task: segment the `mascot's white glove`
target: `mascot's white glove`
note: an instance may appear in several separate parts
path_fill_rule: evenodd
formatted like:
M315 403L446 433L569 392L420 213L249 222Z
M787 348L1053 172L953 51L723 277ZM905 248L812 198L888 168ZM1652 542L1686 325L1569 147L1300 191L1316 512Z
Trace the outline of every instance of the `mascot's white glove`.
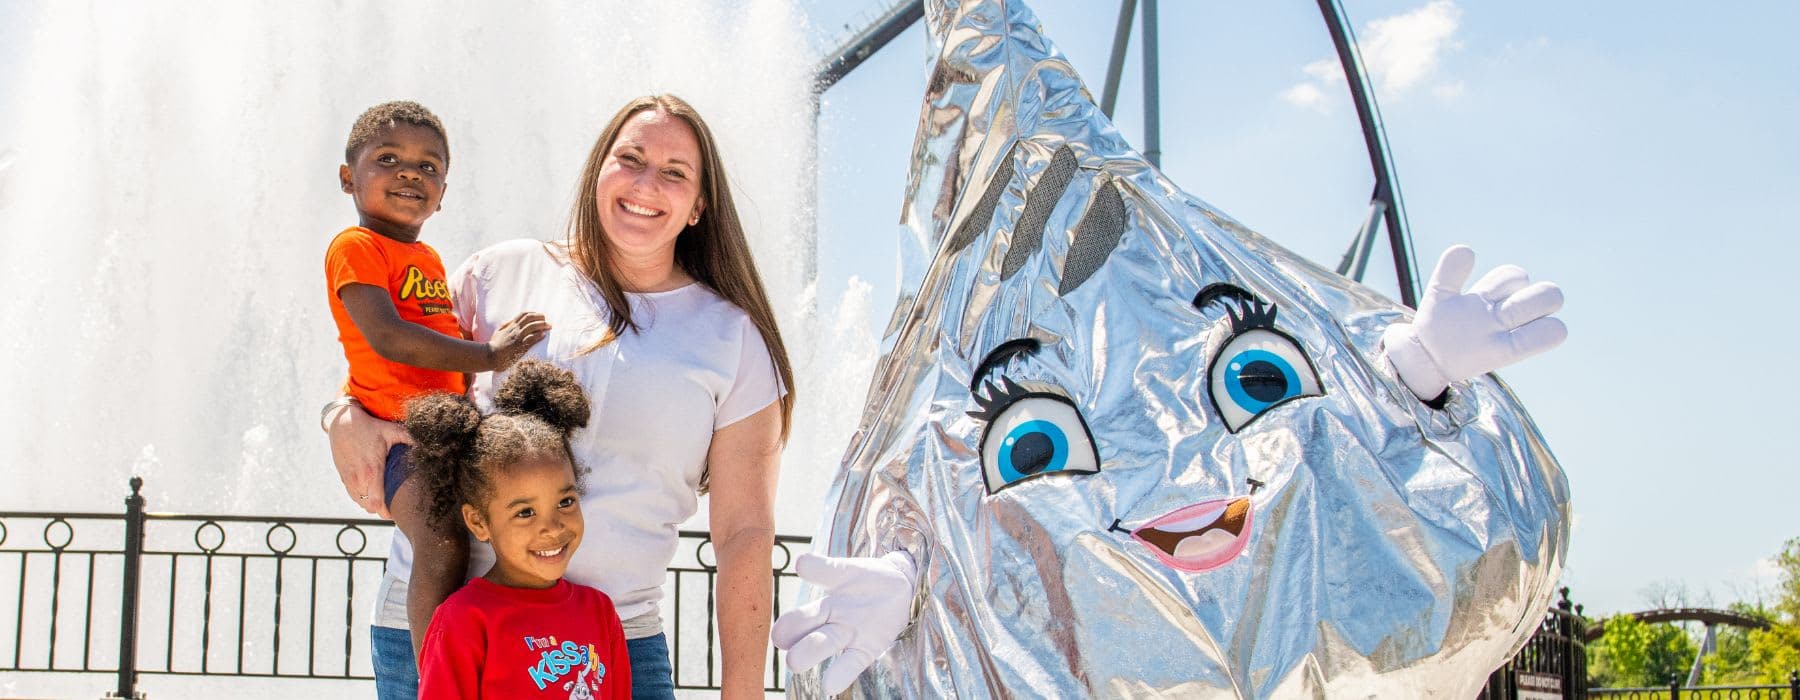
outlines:
M1525 269L1506 264L1488 272L1465 294L1461 289L1474 268L1475 252L1459 244L1446 250L1438 262L1412 323L1396 323L1386 329L1383 340L1385 353L1408 388L1424 402L1439 399L1450 384L1490 372L1554 348L1568 337L1563 321L1549 316L1563 307L1561 288L1550 282L1531 284Z
M823 597L781 615L772 628L773 645L788 651L787 664L794 671L806 670L830 657L831 661L821 679L826 694L835 695L849 687L897 638L910 622L911 607L917 588L917 572L912 558L904 552L894 552L879 558L863 557L836 558L807 553L799 555L795 568L802 579L825 590Z

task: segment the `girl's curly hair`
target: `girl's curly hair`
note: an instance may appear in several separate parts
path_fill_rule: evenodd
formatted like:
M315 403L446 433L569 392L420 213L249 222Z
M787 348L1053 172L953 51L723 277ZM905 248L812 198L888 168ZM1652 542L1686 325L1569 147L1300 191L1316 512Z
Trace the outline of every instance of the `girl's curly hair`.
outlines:
M583 471L575 461L568 441L571 432L586 425L590 415L590 402L571 372L542 361L519 362L494 397L496 413L484 416L467 397L446 392L424 395L407 403L405 426L415 442L409 456L427 492L429 521L437 528L460 524L460 506L466 503L482 511L492 494L494 471L531 458L566 458L580 476Z

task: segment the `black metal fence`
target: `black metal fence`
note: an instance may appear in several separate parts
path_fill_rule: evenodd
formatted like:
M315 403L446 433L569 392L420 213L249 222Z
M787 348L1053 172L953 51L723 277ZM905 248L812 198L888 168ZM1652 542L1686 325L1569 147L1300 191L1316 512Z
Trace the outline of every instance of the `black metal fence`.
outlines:
M1683 688L1679 677L1671 680L1669 685L1656 688L1590 688L1586 697L1595 699L1618 700L1800 700L1800 672L1790 672L1789 679L1786 684L1713 686Z
M141 479L133 478L124 514L0 511L0 671L115 675L117 697L136 697L139 675L371 680L366 623L386 561L385 551L370 551L370 543L393 526L384 520L264 516L190 515L146 512ZM1511 661L1491 675L1481 697L1490 700L1551 696L1627 700L1800 700L1800 674L1791 674L1787 684L1681 688L1677 678L1663 688L1587 688L1584 618L1564 587L1557 605L1546 613L1533 637ZM673 614L670 642L675 684L680 689L719 689L717 634L714 622L716 570L709 533L683 531L675 560L668 569L665 605ZM778 536L773 554L774 616L794 594L794 556L811 541L806 537ZM765 689L784 690L781 652L770 650Z
M1512 700L1523 697L1532 697L1532 691L1572 699L1586 697L1587 678L1586 653L1582 639L1586 624L1569 598L1569 589L1564 587L1559 590L1559 599L1555 606L1546 612L1535 633L1513 659L1492 674L1481 696L1486 700Z
M386 549L369 547L393 526L384 520L148 513L140 492L142 479L133 478L125 514L0 511L0 671L109 674L116 676L116 697L136 697L139 674L346 680L370 680L367 621L386 562ZM713 591L717 573L709 533L683 531L676 561L669 568L667 607L673 611L670 645L677 688L716 689L719 685ZM793 597L793 559L810 539L780 535L773 551L774 615ZM765 687L779 692L784 681L779 652L770 651Z
M1679 676L1665 686L1648 688L1589 688L1585 640L1588 626L1580 605L1571 604L1568 588L1564 587L1555 606L1547 612L1533 636L1513 659L1492 674L1480 697L1486 700L1515 700L1534 697L1556 697L1575 700L1800 700L1800 672L1791 672L1786 684L1682 687Z

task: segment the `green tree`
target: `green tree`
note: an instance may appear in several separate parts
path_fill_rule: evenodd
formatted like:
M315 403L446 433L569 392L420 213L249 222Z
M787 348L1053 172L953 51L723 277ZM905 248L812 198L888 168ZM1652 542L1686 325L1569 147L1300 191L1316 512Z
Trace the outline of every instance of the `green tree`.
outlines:
M1748 655L1751 666L1755 669L1757 683L1785 683L1791 671L1800 670L1800 537L1786 541L1782 551L1775 558L1780 575L1770 616L1773 623L1769 629L1752 631L1748 636Z
M1777 590L1774 611L1783 623L1790 625L1800 625L1800 536L1787 541L1776 559L1777 568L1781 572Z
M1800 669L1800 625L1777 623L1767 630L1754 630L1749 633L1749 659L1756 672L1755 682L1777 684L1786 682L1791 671Z
M1748 683L1786 684L1790 673L1800 669L1800 537L1788 540L1774 559L1780 575L1769 604L1738 602L1727 607L1735 612L1771 622L1767 630L1749 630L1727 626L1717 627L1714 652L1703 662L1702 683L1716 685ZM1698 643L1676 624L1645 624L1626 614L1606 618L1604 636L1587 646L1590 684L1595 687L1645 687L1666 685L1671 676L1687 677ZM1651 604L1657 607L1682 607L1687 605L1686 590L1664 585L1650 589Z
M1589 646L1590 670L1594 682L1603 687L1644 687L1665 685L1674 674L1685 678L1696 652L1696 644L1680 627L1669 623L1647 624L1625 613L1607 619L1602 637Z
M1752 654L1752 630L1728 625L1718 625L1715 630L1715 651L1705 659L1701 683L1708 685L1759 683L1760 669ZM1772 620L1771 614L1759 605L1739 602L1727 606L1730 611L1750 617Z

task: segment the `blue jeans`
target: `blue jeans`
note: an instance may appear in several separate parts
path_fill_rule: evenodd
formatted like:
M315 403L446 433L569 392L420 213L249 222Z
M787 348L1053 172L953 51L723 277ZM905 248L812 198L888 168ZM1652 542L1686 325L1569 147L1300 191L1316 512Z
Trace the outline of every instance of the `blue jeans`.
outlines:
M626 640L627 652L630 659L633 700L674 700L672 669L666 635L660 633L650 637Z
M418 696L419 674L413 652L409 630L375 626L371 626L371 662L375 680L378 700L416 700Z

